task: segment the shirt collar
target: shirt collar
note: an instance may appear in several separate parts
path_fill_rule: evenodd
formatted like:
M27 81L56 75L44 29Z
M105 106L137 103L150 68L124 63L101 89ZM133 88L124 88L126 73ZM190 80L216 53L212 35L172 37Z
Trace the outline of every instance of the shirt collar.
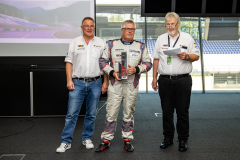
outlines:
M84 42L85 40L83 36L82 35L81 37ZM93 39L90 40L90 41L95 39L95 35L93 38Z
M133 42L133 40L129 42L123 41L121 36L121 39L120 39L123 44L127 45L131 45Z
M180 35L180 31L178 31L178 35L176 37L172 38L173 37L168 34L168 36L169 36L171 40L176 40Z

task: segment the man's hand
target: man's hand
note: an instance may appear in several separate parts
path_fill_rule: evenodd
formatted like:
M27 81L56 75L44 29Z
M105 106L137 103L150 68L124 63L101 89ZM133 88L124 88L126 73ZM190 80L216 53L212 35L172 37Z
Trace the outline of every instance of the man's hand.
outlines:
M70 90L74 90L75 89L74 84L72 80L71 80L67 82L67 88Z
M180 59L185 60L187 59L187 55L186 52L179 52L177 55Z
M121 81L123 79L119 79L118 75L119 71L114 71L113 75L117 80Z
M152 82L152 87L154 91L157 91L158 89L157 83L157 79L154 78Z
M102 85L102 90L101 88L102 94L103 94L107 92L108 88L108 80L106 83L105 81Z
M130 65L127 65L130 67L126 70L128 70L128 75L131 75L136 73L136 68Z

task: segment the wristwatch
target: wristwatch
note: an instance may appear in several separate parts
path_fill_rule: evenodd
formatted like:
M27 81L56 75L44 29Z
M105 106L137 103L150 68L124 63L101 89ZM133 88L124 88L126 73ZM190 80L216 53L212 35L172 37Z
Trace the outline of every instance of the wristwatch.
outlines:
M187 57L186 61L189 61L190 59L190 57L187 53Z

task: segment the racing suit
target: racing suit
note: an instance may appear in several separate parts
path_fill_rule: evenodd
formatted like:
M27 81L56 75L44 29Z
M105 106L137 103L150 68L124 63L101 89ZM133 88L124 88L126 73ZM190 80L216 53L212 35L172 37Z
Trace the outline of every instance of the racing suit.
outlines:
M102 139L111 140L114 138L114 134L116 130L117 123L117 119L122 100L123 102L123 110L122 131L122 138L133 139L133 135L132 134L134 126L134 120L133 116L135 111L135 107L138 95L139 81L141 74L150 70L152 66L151 60L146 48L145 44L134 40L131 42L125 42L121 39L116 40L109 40L103 53L99 60L100 67L105 73L109 75L109 81L110 81L108 89L108 96L106 109L107 115L106 113L106 118L104 131L101 136ZM127 52L127 63L132 66L136 68L136 74L128 75L128 79L126 79L119 81L113 76L113 72L118 70L118 62L121 61L121 52Z

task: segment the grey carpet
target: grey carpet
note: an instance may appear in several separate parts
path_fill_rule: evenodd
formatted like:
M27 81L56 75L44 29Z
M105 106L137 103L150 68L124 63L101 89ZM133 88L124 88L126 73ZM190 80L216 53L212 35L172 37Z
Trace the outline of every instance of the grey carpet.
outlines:
M144 159L190 160L225 160L227 159L236 160L240 159L240 105L240 94L192 94L190 110L190 135L188 143L189 147L188 151L181 153L178 150L177 136L175 133L174 144L165 150L158 148L163 139L162 130L162 117L156 117L155 114L161 112L160 100L158 94L139 94L134 119L135 119L134 138L132 142L136 150L130 154L123 149L123 142L121 134L122 108L118 117L118 125L114 140L111 141L111 148L101 153L95 153L94 150L87 150L81 143L81 133L83 129L83 123L84 117L79 117L75 131L71 149L61 154L55 153L56 148L61 144L61 135L64 125L64 118L0 118L0 137L20 132L24 132L10 137L0 138L0 160L5 159L20 159L20 157L7 157L2 155L13 154L26 154L22 160L77 160L82 159L86 160L91 159ZM105 106L98 112L95 127L95 132L92 138L95 147L101 142L100 135L104 128L104 124L106 115ZM101 101L99 108L104 104ZM32 128L25 132L22 131ZM176 114L174 118L176 119Z

